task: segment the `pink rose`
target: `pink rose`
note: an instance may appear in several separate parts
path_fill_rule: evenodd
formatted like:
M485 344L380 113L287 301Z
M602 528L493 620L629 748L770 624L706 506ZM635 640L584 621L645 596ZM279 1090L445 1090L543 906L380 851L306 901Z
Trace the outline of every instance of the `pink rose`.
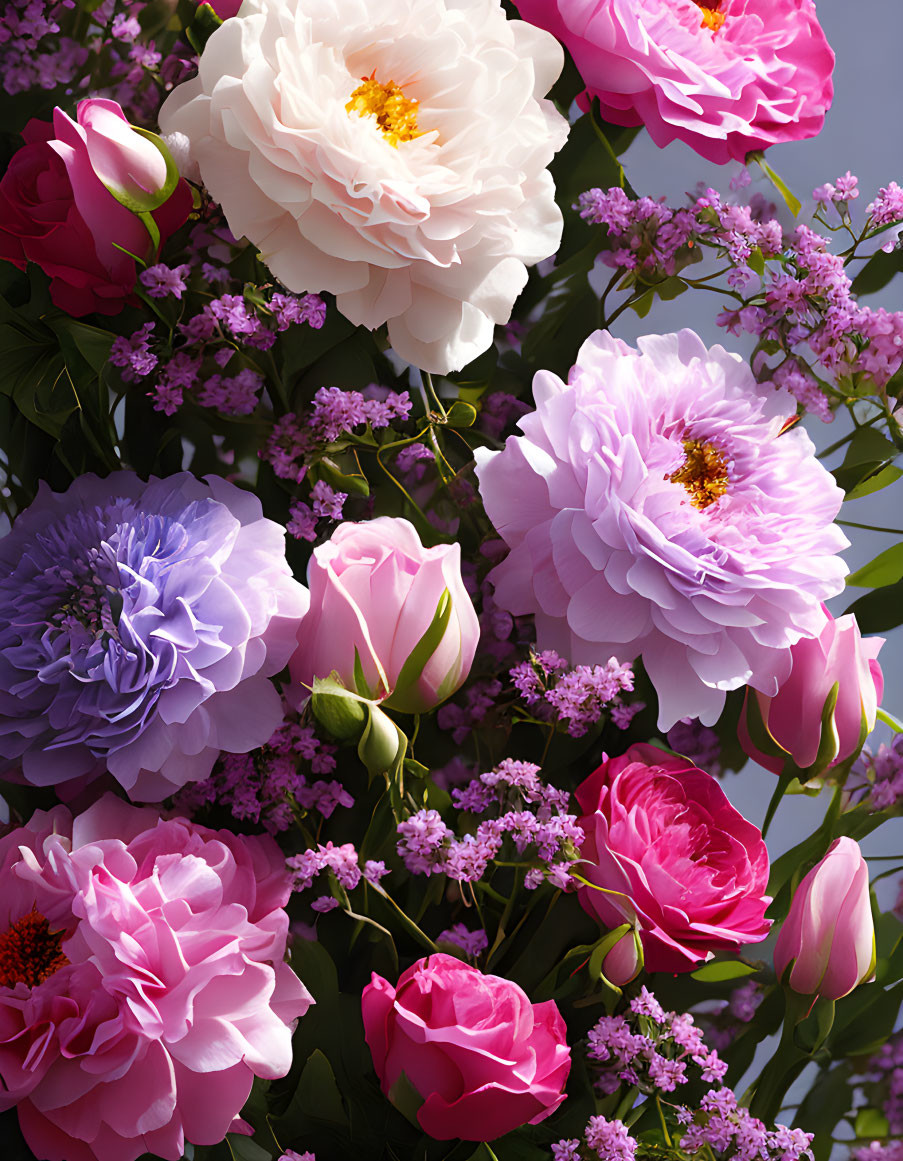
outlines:
M586 911L612 930L626 921L638 925L648 971L689 971L720 949L733 949L765 938L771 923L763 915L771 899L765 894L769 872L768 852L759 830L733 808L715 779L683 759L646 744L637 744L620 757L606 760L575 792L583 814L576 822L585 831L582 874L600 889L581 887L577 897Z
M724 164L732 158L743 162L748 151L765 149L774 143L809 138L820 132L833 95L832 72L835 58L819 25L812 0L628 0L514 0L523 18L554 34L570 52L586 85L586 99L599 98L603 117L619 125L644 125L659 147L679 138L708 160Z
M181 819L160 820L158 810L134 808L109 794L76 819L63 807L37 812L29 823L0 838L0 1110L16 1106L27 1145L44 1161L132 1161L147 1150L168 1161L181 1159L186 1141L211 1146L231 1131L256 1076L274 1078L289 1072L293 1026L313 1000L285 961L290 883L281 854L273 839L212 831Z
M519 986L509 980L485 973L441 952L419 961L402 974L395 988L375 973L363 993L362 1010L366 1037L383 1092L392 1100L394 1087L407 1081L424 1100L416 1116L423 1130L436 1140L490 1141L528 1123L535 1124L549 1116L564 1100L563 1088L570 1069L570 1051L566 1042L566 1028L554 1001L533 1004Z
M294 699L304 701L314 677L326 678L335 669L347 688L355 689L356 655L371 696L384 698L387 706L410 714L428 711L455 692L468 676L479 637L479 622L461 578L459 544L424 548L412 524L401 518L381 517L367 522L341 524L328 542L315 548L307 573L312 602L298 629L298 647L290 664ZM417 649L432 625L434 636Z
M813 766L818 758L819 772L857 753L868 734L875 726L878 706L883 694L883 673L876 658L885 640L879 636L862 639L854 614L846 614L835 620L825 608L827 619L821 633L816 638L803 638L790 648L792 670L773 698L753 690L765 730L776 745L774 754L766 754L757 748L750 735L748 720L750 691L747 692L747 709L741 716L738 729L740 743L747 754L765 768L776 774L781 774L786 753L801 770ZM836 703L829 714L827 735L823 730L823 712L835 683L838 687Z
M782 926L774 951L775 972L795 993L833 1000L840 999L871 976L875 967L875 935L870 903L868 867L856 842L847 836L835 839L822 860L805 876L794 894L789 913Z
M26 144L15 153L0 184L0 256L23 270L33 261L49 276L51 299L60 308L76 318L94 312L109 315L119 312L132 292L136 278L135 262L124 250L142 257L149 252L150 236L138 216L119 201L103 182L126 193L145 191L150 200L166 168L161 153L131 128L115 101L97 98L79 101L76 122L57 107L51 124L32 119L22 133ZM170 197L152 213L164 242L186 221L193 202L187 184L180 180Z

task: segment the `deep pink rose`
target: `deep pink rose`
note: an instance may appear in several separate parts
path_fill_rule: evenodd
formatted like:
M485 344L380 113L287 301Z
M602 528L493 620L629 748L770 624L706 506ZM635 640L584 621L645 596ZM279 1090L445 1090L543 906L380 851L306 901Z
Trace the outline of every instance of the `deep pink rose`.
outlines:
M533 1004L519 986L509 980L485 973L441 952L419 961L402 974L395 988L375 973L363 993L362 1008L366 1037L383 1092L393 1100L393 1090L403 1077L425 1099L416 1116L423 1130L434 1139L492 1140L528 1123L535 1124L549 1116L564 1100L563 1088L570 1069L570 1051L566 1042L566 1028L554 1001Z
M751 690L757 700L761 718L771 739L802 769L814 765L822 747L819 767L835 764L857 753L866 736L875 727L877 710L883 694L883 673L876 658L885 640L878 636L862 638L854 614L846 614L835 620L825 608L827 619L821 633L816 638L803 638L790 648L792 670L773 698ZM762 753L751 740L745 711L740 718L738 734L743 750L759 764L776 774L780 774L784 763L783 757ZM837 700L828 722L829 730L823 747L822 720L827 698L836 682L838 686Z
M637 744L618 758L608 759L576 789L576 797L584 814L577 821L584 831L582 875L604 891L582 886L577 895L585 910L611 929L627 921L638 925L648 971L689 971L720 949L732 949L764 939L771 924L763 915L771 899L765 894L770 870L766 847L758 828L746 820L729 802L715 779L686 760L645 744Z
M386 699L388 707L417 714L433 708L457 690L469 674L479 636L479 621L462 581L459 544L425 548L412 524L402 518L382 517L361 523L344 523L338 527L329 541L315 548L308 570L311 604L298 629L298 648L290 664L295 700L304 700L314 677L327 678L335 669L347 688L355 688L355 655L372 696ZM436 616L440 601L446 593L447 614L445 627L435 644L414 668L404 666Z
M79 102L76 122L57 107L52 124L32 119L22 133L26 144L15 153L0 184L0 256L24 270L29 262L39 265L49 277L52 301L75 318L93 312L110 315L120 312L136 281L136 263L123 249L144 258L150 248L149 234L137 215L120 203L99 177L131 192L161 176L149 149L163 162L155 147L129 128L124 115L116 102L95 97ZM153 214L164 242L186 221L193 202L187 183L180 180L171 196Z
M871 976L875 967L875 932L870 902L868 866L856 842L845 836L834 840L826 855L802 880L794 894L789 913L782 926L774 951L775 972L780 980L790 968L785 984L799 994L839 1000Z
M29 824L0 838L0 1110L17 1105L21 1128L31 1150L44 1161L132 1161L147 1150L168 1161L181 1159L185 1143L216 1144L230 1130L249 1093L254 1076L283 1077L291 1065L291 1029L313 1001L284 959L288 921L284 907L291 889L283 858L273 839L212 831L181 819L161 820L156 810L134 808L109 794L75 819L64 806L35 814Z
M599 97L603 117L621 126L644 124L658 146L680 139L710 161L744 160L748 151L765 149L774 143L809 138L820 132L833 95L833 53L818 22L812 0L566 0L514 0L523 18L553 33L570 52L585 83L588 98Z

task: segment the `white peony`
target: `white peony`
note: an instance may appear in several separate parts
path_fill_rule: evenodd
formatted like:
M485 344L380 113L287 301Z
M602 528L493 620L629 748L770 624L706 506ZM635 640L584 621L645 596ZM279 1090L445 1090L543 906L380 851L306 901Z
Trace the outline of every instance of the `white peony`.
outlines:
M440 373L461 367L491 346L494 325L506 322L531 265L556 252L563 223L546 166L567 137L567 122L544 97L563 65L562 49L548 33L524 22L507 19L498 0L254 0L245 0L239 13L216 30L204 48L198 76L176 88L159 113L161 132L185 134L207 189L222 206L232 232L253 242L274 275L293 291L331 291L348 319L372 329L388 321L390 341L398 355L423 369Z

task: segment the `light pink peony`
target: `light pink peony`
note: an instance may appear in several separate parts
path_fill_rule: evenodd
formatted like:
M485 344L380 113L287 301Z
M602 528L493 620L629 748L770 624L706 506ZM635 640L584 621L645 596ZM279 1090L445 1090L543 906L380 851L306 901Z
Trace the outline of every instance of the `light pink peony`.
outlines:
M815 457L812 442L802 429L783 430L797 406L787 393L756 383L746 362L717 345L709 350L692 331L640 338L638 351L600 331L583 343L567 384L548 371L534 377L535 412L518 421L524 436L508 438L503 451L476 450L480 489L488 516L512 551L491 573L497 604L515 615L535 613L538 649L554 649L573 664L598 664L615 655L625 661L639 654L658 695L662 731L688 715L714 725L724 704L725 691L750 684L770 697L789 673L791 644L819 633L825 621L820 602L842 590L846 565L835 555L849 543L833 522L844 492Z
M790 967L785 983L800 995L817 996L832 1000L840 999L870 977L875 967L875 934L870 902L868 866L856 842L845 836L834 840L824 858L805 876L794 894L789 913L782 926L774 951L775 972L781 980Z
M65 807L36 812L28 824L0 838L0 1110L17 1105L20 1125L31 1150L44 1161L130 1161L147 1151L169 1161L181 1159L186 1141L206 1145L221 1141L247 1099L254 1076L273 1078L285 1075L291 1064L291 1029L313 1000L285 961L290 883L280 851L272 839L215 832L180 819L160 820L156 810L132 807L109 794L74 820Z
M214 32L203 51L198 77L176 87L159 112L162 133L184 135L207 188L222 206L233 234L249 238L275 276L293 291L332 291L340 311L353 322L373 329L388 321L389 339L399 356L430 372L461 368L491 345L494 325L505 322L527 278L526 268L556 252L563 223L546 166L567 137L567 123L544 96L560 72L564 54L551 36L522 21L508 21L498 0L299 0L245 0L240 11Z
M375 972L361 999L366 1038L383 1091L392 1100L394 1087L406 1080L424 1100L416 1115L422 1129L434 1139L494 1140L520 1126L539 1123L561 1105L571 1062L564 1023L554 1001L533 1004L517 984L501 977L485 974L449 955L438 953L417 962L402 974L395 988Z
M733 158L742 162L749 151L765 149L776 143L813 137L820 132L833 95L832 71L835 57L819 25L812 0L514 0L523 17L559 38L573 57L586 86L586 98L598 98L604 118L619 125L644 125L659 147L679 138L708 160L723 163Z
M326 678L335 669L347 688L354 689L356 655L369 691L357 691L385 699L388 707L411 713L427 712L456 691L468 676L479 637L479 621L461 578L459 544L424 548L413 525L401 518L381 517L368 522L340 524L329 541L315 548L308 571L312 605L298 627L298 647L289 665L293 684L291 696L298 705L307 697L314 677ZM450 606L444 633L419 664L405 671L405 664L432 623L444 593Z
M581 849L584 877L603 890L581 886L577 896L584 909L611 930L626 921L638 925L647 971L690 971L718 950L731 950L765 939L771 923L763 917L770 900L766 894L769 872L768 852L759 830L731 805L715 779L683 759L649 745L638 743L617 759L606 759L575 791L583 814L577 821L587 835Z
M802 639L791 647L792 671L773 698L754 692L762 720L777 749L790 756L799 768L804 769L814 764L822 748L820 763L822 769L857 754L868 733L875 727L877 711L883 692L883 673L876 658L885 640L879 636L862 639L854 614L847 614L835 620L826 609L826 623L818 637ZM779 775L784 765L783 757L762 753L751 740L745 711L740 719L738 733L743 750L762 766ZM827 699L835 683L838 687L837 700L828 722L829 734L823 739L822 718Z

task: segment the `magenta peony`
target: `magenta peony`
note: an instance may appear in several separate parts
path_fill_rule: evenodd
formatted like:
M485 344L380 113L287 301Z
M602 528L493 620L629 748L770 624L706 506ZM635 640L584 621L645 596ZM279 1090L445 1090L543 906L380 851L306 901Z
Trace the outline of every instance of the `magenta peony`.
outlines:
M771 923L763 916L771 899L765 894L770 870L766 847L758 828L746 820L729 802L715 779L683 759L647 744L637 744L619 758L607 759L577 789L576 796L583 813L577 822L587 835L580 852L587 861L581 872L595 887L580 887L577 897L585 910L610 929L627 922L638 925L647 971L690 971L718 950L731 950L765 939Z
M833 95L832 71L835 57L819 25L814 0L614 0L514 0L523 18L556 35L572 55L586 86L586 99L599 98L603 117L621 126L643 124L659 147L681 139L708 160L723 163L777 143L813 137L820 132Z
M804 638L791 647L792 671L773 698L755 692L747 695L756 699L763 724L775 745L773 754L762 753L753 742L747 724L748 706L739 723L739 738L744 751L762 766L779 775L784 765L783 755L789 755L797 767L804 769L819 761L818 771L857 754L868 733L875 727L877 711L883 692L883 674L876 657L885 639L878 637L862 638L854 614L846 614L836 620L825 610L827 620L822 631L817 638ZM836 701L827 721L827 735L823 729L823 717L827 700L836 683L838 687Z
M23 134L26 144L14 154L0 184L0 256L23 270L32 261L50 277L50 293L54 304L76 318L92 312L110 315L121 311L136 282L136 263L130 255L147 256L151 238L138 216L119 202L107 184L126 194L147 193L163 241L185 223L193 203L188 185L182 180L162 206L152 194L164 184L166 166L159 151L131 128L116 101L98 98L79 101L76 122L57 107L52 124L32 119Z
M535 614L538 649L554 649L573 664L601 664L614 654L625 661L639 653L659 698L659 726L663 731L688 715L712 726L723 708L725 691L749 684L771 696L790 671L789 647L802 637L815 637L825 623L820 602L842 590L846 566L836 555L848 542L833 523L844 494L815 457L812 442L802 429L783 430L797 408L789 394L756 383L746 362L716 345L710 351L693 332L640 338L638 351L600 331L585 340L567 384L548 371L534 377L535 412L519 421L522 437L509 437L502 452L476 451L477 467L486 513L512 551L491 573L497 604L514 614Z
M484 973L442 952L419 961L402 974L395 988L375 973L363 993L362 1008L366 1038L383 1091L392 1100L394 1087L408 1084L424 1099L416 1116L423 1130L434 1139L492 1140L522 1125L539 1123L564 1101L563 1089L571 1064L564 1023L553 1000L533 1005L521 988L510 980Z
M459 369L492 345L494 325L507 322L530 266L554 254L561 239L562 219L547 166L566 139L568 124L545 95L559 74L564 53L552 37L522 21L507 19L499 0L385 0L378 4L357 0L245 0L240 11L212 34L202 54L198 76L178 86L160 108L161 132L184 135L204 183L222 207L233 234L247 236L276 277L291 290L329 291L348 320L373 329L385 323L397 355L428 371Z
M43 1161L130 1161L147 1151L169 1161L181 1159L186 1141L202 1145L220 1142L243 1106L255 1077L283 1077L291 1065L291 1029L313 1000L285 961L290 880L274 840L209 830L182 819L160 820L155 810L132 807L109 794L74 820L64 806L36 813L28 824L0 838L0 1079L0 1108L16 1107L28 1146Z
M461 578L459 544L424 548L413 525L401 518L380 517L369 522L340 524L329 541L315 548L308 571L312 605L298 627L298 648L289 664L294 686L291 696L299 703L306 698L314 677L327 678L335 669L347 688L354 689L356 657L368 689L357 692L385 699L387 707L418 714L432 709L456 691L468 676L479 637L479 621ZM437 637L418 659L414 651L437 617Z
M43 485L32 505L17 517L12 532L0 541L0 767L20 763L26 781L45 787L108 769L135 800L160 801L188 782L206 778L221 750L242 754L265 744L283 719L283 704L269 678L283 668L292 653L297 626L308 605L307 589L292 578L286 559L283 527L263 517L259 499L214 475L203 482L186 473L146 482L124 470L104 478L81 476L61 495Z
M782 926L774 951L775 974L793 991L806 996L818 996L832 1000L840 999L870 977L875 967L875 934L869 894L869 871L858 845L853 839L844 836L834 840L825 856L802 880L794 894L789 913Z

